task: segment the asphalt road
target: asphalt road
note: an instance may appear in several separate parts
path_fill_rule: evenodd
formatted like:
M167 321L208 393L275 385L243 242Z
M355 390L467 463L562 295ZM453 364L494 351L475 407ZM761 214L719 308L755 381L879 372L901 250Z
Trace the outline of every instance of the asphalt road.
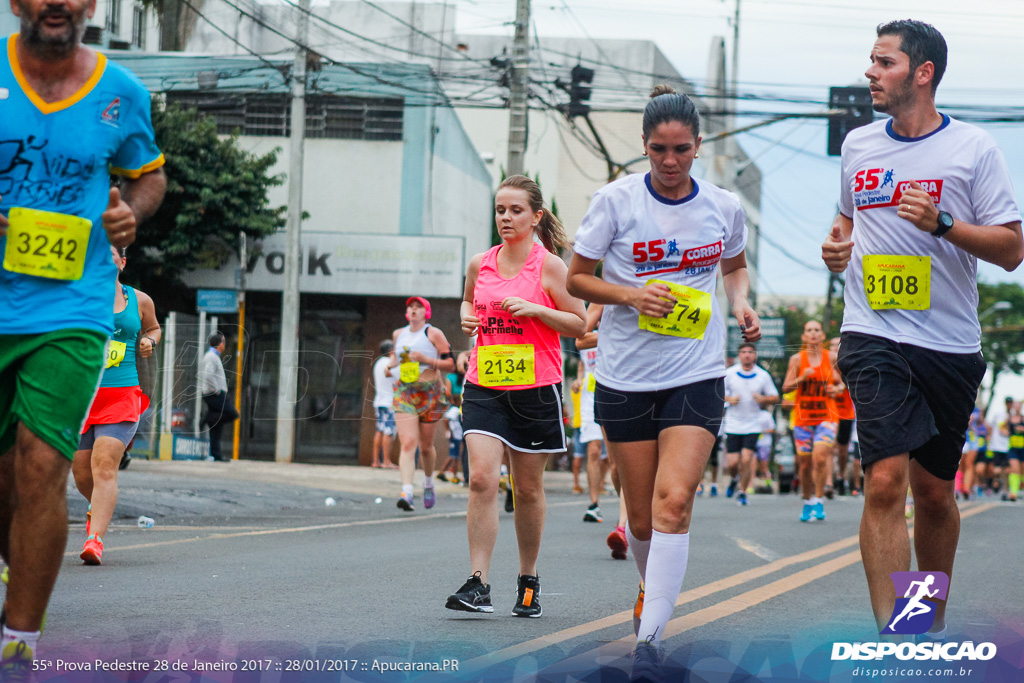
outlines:
M634 562L612 560L603 540L614 524L615 499L604 499L605 523L584 524L585 497L572 494L569 474L552 473L547 480L549 510L540 563L544 617L524 620L511 616L518 567L512 516L501 512L501 529L490 575L495 614L480 616L444 610L444 601L469 575L465 522L466 490L440 483L437 507L409 514L396 510L397 472L371 469L254 463L134 462L120 477L120 500L100 567L83 567L78 557L84 537L85 500L69 485L70 535L63 568L51 603L40 656L49 663L39 677L78 680L67 662L111 662L125 668L149 665L149 672L115 672L93 680L166 680L152 668L167 666L170 680L273 681L422 680L626 680L632 643L631 613L638 579ZM663 642L669 664L687 668L689 681L868 680L853 670L864 662L831 662L833 642L877 641L857 541L861 498L838 498L827 506L828 521L801 525L797 497L757 495L745 509L728 499L697 499L691 531L691 551L683 592ZM1024 585L1021 547L1024 505L985 500L962 505L963 525L949 608L950 640L997 643L1000 654L989 663L950 663L956 681L1024 681ZM441 666L458 662L458 671L381 671L386 667ZM143 513L157 520L154 528L139 529L134 520ZM911 676L880 676L873 680L918 680ZM199 671L209 667L238 667L236 671Z

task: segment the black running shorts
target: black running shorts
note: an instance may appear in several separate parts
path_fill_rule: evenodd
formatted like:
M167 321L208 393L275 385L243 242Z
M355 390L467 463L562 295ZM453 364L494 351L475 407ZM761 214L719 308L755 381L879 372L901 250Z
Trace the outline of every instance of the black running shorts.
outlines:
M726 433L726 450L727 454L738 453L743 449L757 451L757 442L760 437L760 433L742 434L732 434Z
M855 408L862 463L865 468L882 459L906 453L934 476L944 480L953 480L957 472L969 420L986 366L981 353L957 354L940 352L861 333L843 333L837 364L850 391Z
M850 444L854 420L839 420L836 438L836 443L839 445L846 446Z
M718 435L724 411L724 378L705 380L682 386L658 391L640 392L627 392L609 388L598 382L595 391L595 421L604 428L607 440L613 442L629 442L657 440L661 430L677 426L696 426Z
M517 451L539 453L560 453L566 450L566 442L563 419L560 385L550 385L525 389L496 389L468 383L464 387L462 408L464 435L480 434L496 438Z

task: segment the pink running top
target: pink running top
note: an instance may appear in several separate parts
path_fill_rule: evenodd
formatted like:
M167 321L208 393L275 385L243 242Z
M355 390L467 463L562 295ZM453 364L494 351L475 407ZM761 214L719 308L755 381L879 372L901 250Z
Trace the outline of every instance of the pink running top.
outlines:
M555 303L542 287L542 271L547 252L540 244L535 243L521 271L511 279L500 277L497 266L497 256L502 245L496 246L484 253L474 291L474 310L481 323L478 329L476 344L472 350L466 380L471 383L496 389L523 389L556 384L562 382L562 361L559 334L534 317L515 317L500 308L504 299L513 296L554 309Z

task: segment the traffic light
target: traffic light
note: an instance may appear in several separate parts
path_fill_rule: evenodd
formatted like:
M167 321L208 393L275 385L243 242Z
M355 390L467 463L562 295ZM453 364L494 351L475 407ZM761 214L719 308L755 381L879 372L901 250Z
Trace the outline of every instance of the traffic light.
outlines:
M567 111L568 118L573 118L577 116L587 116L590 111L589 101L591 96L592 88L583 84L592 83L595 74L594 70L578 64L571 69L571 83L569 88L570 100Z
M831 156L839 156L841 152L841 146L847 134L855 128L868 124L873 121L874 114L870 92L868 86L853 86L849 87L830 87L829 103L830 109L846 109L847 113L843 115L830 117L828 127L827 154Z

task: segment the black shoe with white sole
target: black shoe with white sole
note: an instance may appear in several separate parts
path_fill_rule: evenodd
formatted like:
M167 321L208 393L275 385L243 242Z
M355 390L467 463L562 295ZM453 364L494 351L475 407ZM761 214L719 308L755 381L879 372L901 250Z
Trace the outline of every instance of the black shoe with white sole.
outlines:
M473 574L456 593L449 596L445 605L447 609L480 613L493 613L493 608L490 597L490 586L482 582L479 571Z
M542 616L542 609L538 597L541 591L538 576L522 575L518 577L517 588L517 602L511 613L515 616L521 617L536 618Z

